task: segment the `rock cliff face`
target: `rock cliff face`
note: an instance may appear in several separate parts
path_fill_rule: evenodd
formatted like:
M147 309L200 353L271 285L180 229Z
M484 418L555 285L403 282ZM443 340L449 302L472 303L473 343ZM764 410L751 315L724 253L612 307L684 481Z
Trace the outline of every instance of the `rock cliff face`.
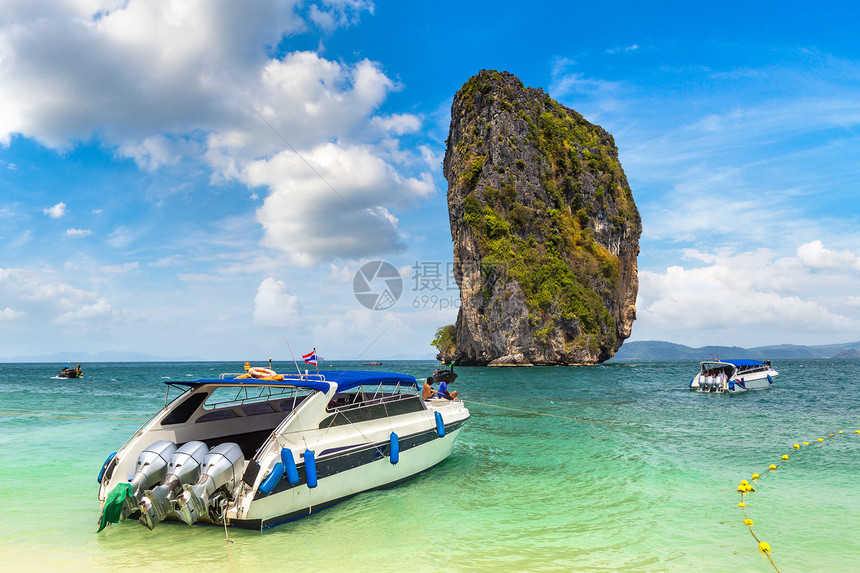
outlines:
M462 303L455 327L454 346L442 352L438 358L471 365L594 364L608 360L631 333L638 287L637 266L641 222L611 134L551 99L541 89L525 88L520 80L509 73L484 70L466 82L453 100L451 124L444 163L455 262Z

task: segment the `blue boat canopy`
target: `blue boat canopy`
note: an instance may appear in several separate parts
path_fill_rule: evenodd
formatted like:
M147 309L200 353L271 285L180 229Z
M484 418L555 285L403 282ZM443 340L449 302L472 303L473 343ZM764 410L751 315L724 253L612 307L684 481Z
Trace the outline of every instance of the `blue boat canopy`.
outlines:
M414 376L405 374L385 372L345 371L322 371L318 374L299 375L293 374L284 374L284 381L273 381L250 378L239 379L235 378L205 379L193 381L164 381L169 385L177 385L193 387L208 384L228 385L232 383L237 385L246 384L273 386L291 386L322 391L328 391L330 382L336 383L338 393L364 385L394 385L401 384L417 388L418 384Z
M765 362L761 361L745 359L738 359L734 360L722 360L721 362L729 363L735 366L756 366L765 364Z
M326 381L336 382L338 385L337 391L344 391L355 388L362 385L394 385L401 384L417 388L418 384L414 376L405 374L398 373L370 371L324 371L319 374L324 376Z

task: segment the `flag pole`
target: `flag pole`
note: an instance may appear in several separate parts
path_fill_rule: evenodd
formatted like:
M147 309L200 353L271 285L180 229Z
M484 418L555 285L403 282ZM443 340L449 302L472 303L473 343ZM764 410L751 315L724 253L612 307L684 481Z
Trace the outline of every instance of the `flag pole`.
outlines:
M292 358L293 358L297 371L298 374L301 375L301 371L299 367L298 366L297 361L295 358L294 354L293 354L287 338L286 335L284 337L287 344Z
M314 346L313 352L314 350L314 354L316 365L317 374L319 375L319 358L317 354L316 348Z

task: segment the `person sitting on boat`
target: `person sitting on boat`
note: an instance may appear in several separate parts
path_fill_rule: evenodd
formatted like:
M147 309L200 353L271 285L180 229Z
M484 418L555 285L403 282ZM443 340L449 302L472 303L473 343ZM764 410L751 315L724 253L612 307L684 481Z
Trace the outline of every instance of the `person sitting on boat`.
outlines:
M426 379L422 389L422 398L425 400L429 400L433 398L436 391L432 388L433 381L433 377L431 376Z
M449 392L446 381L441 381L435 397L438 398L442 398L452 400L456 399L458 392L455 390Z

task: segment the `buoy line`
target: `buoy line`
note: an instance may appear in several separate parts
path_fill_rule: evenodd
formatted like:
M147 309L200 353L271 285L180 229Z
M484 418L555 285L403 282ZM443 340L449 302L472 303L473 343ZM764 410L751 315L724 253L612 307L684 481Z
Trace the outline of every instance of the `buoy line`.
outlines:
M110 417L104 416L105 412L62 412L39 410L16 408L0 407L0 416L21 417L21 416L44 417L87 419L124 420L144 421L149 419L149 417L145 418L133 417ZM139 413L125 413L119 412L118 414L132 416L142 415Z
M758 544L758 548L767 558L777 573L781 573L771 557L771 548L768 543L760 540L753 530L754 521L747 514L746 509L747 505L744 499L744 495L755 491L754 487L746 480L741 480L737 488L740 495L740 502L737 504L743 515L743 524L749 528L750 533ZM781 456L781 460L775 464L770 464L767 469L763 473L775 471L785 462L789 461L789 455L785 454ZM761 479L760 473L753 473L750 479L754 481ZM834 438L840 434L844 434L844 430L840 430L837 434L829 434L828 439ZM796 443L792 446L794 450L801 450L801 443ZM818 437L816 443L823 443L826 438ZM810 446L810 442L803 441L802 446ZM855 434L860 434L860 430L855 430Z
M625 423L621 423L599 420L581 418L552 414L514 408L479 402L471 400L461 400L462 402L508 410L542 416L551 417L569 420L594 423L618 426L633 427L637 426L639 424Z

